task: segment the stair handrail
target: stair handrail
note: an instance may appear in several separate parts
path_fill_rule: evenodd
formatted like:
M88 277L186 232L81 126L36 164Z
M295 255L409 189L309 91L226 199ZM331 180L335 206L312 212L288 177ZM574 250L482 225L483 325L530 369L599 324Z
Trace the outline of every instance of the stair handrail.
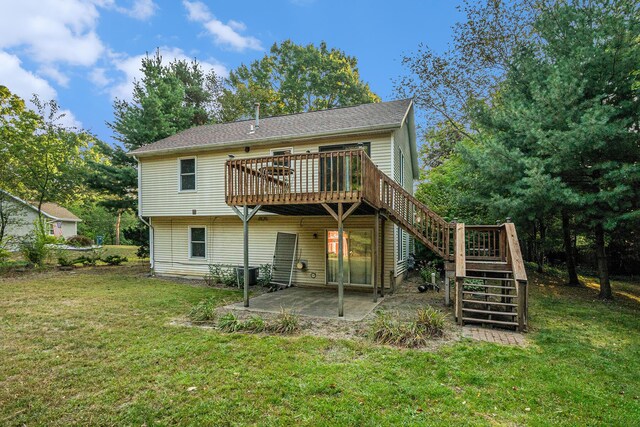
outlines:
M504 228L506 235L507 257L507 262L509 262L512 268L513 273L513 277L516 281L525 282L527 281L527 276L523 258L515 226L513 223L508 222L504 224Z
M367 200L376 206L385 209L389 212L400 217L407 227L414 229L409 231L422 237L436 253L446 259L451 259L453 255L450 245L451 224L430 209L411 194L398 183L383 172L375 165L367 154L363 151L364 191L364 195ZM420 223L416 224L416 220L421 217L428 218L436 225L441 234L441 240L433 242L430 236L423 234ZM395 198L400 198L399 206L393 206ZM385 191L389 187L393 192ZM435 236L440 237L437 232Z

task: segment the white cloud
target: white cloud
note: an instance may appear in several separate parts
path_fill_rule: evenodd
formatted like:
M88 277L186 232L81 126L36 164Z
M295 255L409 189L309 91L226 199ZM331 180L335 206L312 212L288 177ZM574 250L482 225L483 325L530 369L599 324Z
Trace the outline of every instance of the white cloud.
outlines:
M113 61L115 68L125 75L121 82L111 88L110 93L113 99L117 98L125 100L130 100L132 96L134 80L139 80L142 78L141 65L142 59L146 57L146 54L128 57L115 57ZM159 49L165 65L175 60L184 60L191 61L193 58L186 55L182 49L174 47L163 47ZM224 77L228 76L228 69L223 65L212 60L207 61L197 60L205 73L213 70L219 77Z
M57 94L56 91L46 80L23 68L20 59L16 56L0 50L0 82L4 85L8 87L11 92L26 100L30 108L34 107L30 101L34 93L37 94L42 101L48 101L56 98ZM71 111L67 110L61 110L60 113L65 115L58 121L65 126L82 128L82 124L75 117Z
M73 65L92 65L103 53L104 47L95 30L99 16L96 6L92 3L79 0L21 0L13 2L6 2L0 15L0 49L23 48L31 58L41 63L61 62Z
M57 94L55 90L46 80L23 68L20 59L16 56L0 50L0 83L8 87L11 92L26 100L31 99L34 93L38 94L41 98L46 100L55 98Z
M136 19L141 20L146 20L153 16L158 6L151 0L134 0L130 8L120 7L115 7L115 10Z
M69 77L56 68L51 66L41 67L38 71L39 74L51 78L61 86L68 87L69 81Z
M193 2L187 1L182 1L188 13L188 19L192 21L199 22L204 22L213 19L213 17L210 12L208 8L204 3L197 1Z
M250 36L242 36L239 32L246 30L246 26L242 23L234 20L229 20L226 24L216 18L211 13L206 5L199 1L193 1L183 0L183 4L187 10L189 20L201 23L208 32L214 37L214 41L218 44L228 46L236 50L242 51L246 49L262 50L261 42L257 38Z
M93 68L89 74L89 80L97 86L102 88L110 84L113 81L107 76L105 68Z

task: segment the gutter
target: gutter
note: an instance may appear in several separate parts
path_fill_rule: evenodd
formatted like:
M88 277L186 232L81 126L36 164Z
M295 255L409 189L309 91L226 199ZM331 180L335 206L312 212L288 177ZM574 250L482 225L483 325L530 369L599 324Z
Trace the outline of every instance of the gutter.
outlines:
M149 227L149 235L150 267L153 275L155 265L154 258L154 237L155 231L150 221L145 220L142 214L142 208L141 185L141 164L138 158L134 154L133 157L137 162L138 166L137 176L138 182L138 217L143 223Z

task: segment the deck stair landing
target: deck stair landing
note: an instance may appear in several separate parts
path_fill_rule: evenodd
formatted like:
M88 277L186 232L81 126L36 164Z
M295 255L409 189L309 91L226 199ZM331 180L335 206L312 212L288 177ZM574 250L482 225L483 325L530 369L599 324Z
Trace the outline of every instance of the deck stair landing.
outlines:
M377 167L363 149L324 152L313 152L227 160L225 173L226 203L232 207L251 206L275 213L287 215L315 215L327 211L336 217L336 207L347 206L345 217L352 213L363 215L381 214L406 231L431 250L454 266L456 319L461 325L468 323L527 329L527 278L515 227L510 221L497 225L469 225L446 221L422 203Z

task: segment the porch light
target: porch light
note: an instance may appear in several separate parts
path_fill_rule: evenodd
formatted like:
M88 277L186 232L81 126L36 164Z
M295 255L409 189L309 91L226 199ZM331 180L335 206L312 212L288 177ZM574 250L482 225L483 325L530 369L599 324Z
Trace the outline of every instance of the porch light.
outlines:
M228 158L231 159L235 158L235 156L231 154L228 154Z

